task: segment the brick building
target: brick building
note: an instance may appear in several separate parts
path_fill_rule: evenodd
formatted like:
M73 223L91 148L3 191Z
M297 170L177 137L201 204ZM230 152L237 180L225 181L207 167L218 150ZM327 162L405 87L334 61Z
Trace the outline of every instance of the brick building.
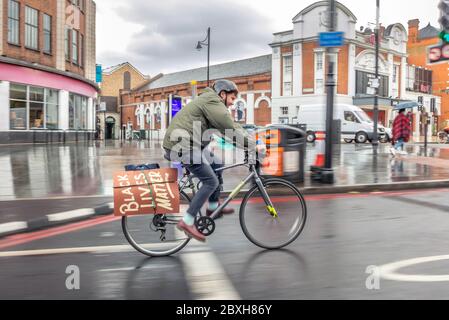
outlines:
M95 3L91 0L0 0L0 143L31 142L43 142L67 140L89 139L93 136L95 117L95 102L99 88L95 82L95 30L96 8Z
M293 19L293 29L285 32L275 33L271 46L273 51L272 58L272 89L273 121L285 123L296 123L299 107L303 105L322 104L326 101L325 88L327 60L324 48L319 48L318 33L327 31L327 16L328 1L320 1L309 6L296 15ZM336 103L342 103L360 106L371 116L373 112L374 97L368 87L369 80L375 76L375 37L371 29L365 28L356 29L357 18L350 10L341 3L337 3L338 21L337 30L345 32L345 44L333 52L336 63L337 84L336 91ZM394 117L392 105L399 100L416 99L412 94L407 92L407 74L408 70L407 57L407 30L399 22L380 29L380 56L379 69L380 73L379 106L379 121L389 127ZM414 133L419 136L419 131Z
M429 46L436 45L440 43L439 35L440 31L429 24L420 30L420 22L417 18L408 22L408 27L409 37L407 45L408 51L408 58L409 64L421 67L416 69L420 71L409 75L415 83L415 89L426 91L428 83L431 83L430 93L440 97L441 101L441 113L438 123L441 128L445 122L449 120L449 74L448 72L449 62L431 65L427 63L428 59L427 52ZM429 72L432 73L429 80Z
M141 85L151 77L144 75L129 62L126 62L115 66L104 69L102 77L100 101L105 103L106 107L105 112L97 111L97 125L102 133L101 138L104 139L119 139L120 137L121 122L120 111L120 94L121 90L129 90Z
M171 107L173 100L180 99L183 106L190 102L197 94L207 86L207 68L199 68L165 75L161 74L149 80L142 85L128 91L123 90L121 96L122 131L123 135L126 130L159 130L161 139L172 117ZM236 122L263 125L271 123L271 54L263 56L216 65L210 67L210 74L211 84L214 80L224 78L232 80L238 85L240 92L237 101L231 111Z

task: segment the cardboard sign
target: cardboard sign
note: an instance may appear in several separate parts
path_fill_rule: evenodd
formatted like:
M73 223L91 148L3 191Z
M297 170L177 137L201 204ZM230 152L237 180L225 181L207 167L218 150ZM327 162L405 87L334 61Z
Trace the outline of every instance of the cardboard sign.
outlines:
M180 196L177 181L178 173L176 169L165 168L167 169L162 169L139 171L128 171L118 172L114 174L114 216L124 216L153 214L178 214L180 210Z

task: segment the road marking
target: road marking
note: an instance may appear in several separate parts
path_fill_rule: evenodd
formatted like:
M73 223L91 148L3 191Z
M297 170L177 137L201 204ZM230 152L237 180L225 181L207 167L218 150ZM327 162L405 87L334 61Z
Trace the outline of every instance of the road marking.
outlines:
M164 270L176 267L174 266L158 265L155 265L151 266L147 266L139 268L135 267L114 268L112 269L102 269L96 271L98 272L119 272L126 271L145 270L164 269Z
M0 224L0 234L14 231L24 230L28 228L27 222L12 222L8 223Z
M111 253L128 252L132 252L136 250L130 245L114 245L112 246L102 246L80 247L66 248L46 249L34 250L14 251L0 252L0 258L9 257L36 256L49 255L67 254L82 253ZM165 246L161 244L145 244L141 246L146 249L159 248ZM172 246L172 244L164 244L167 246Z
M82 199L87 198L85 199L96 198L107 198L111 199L113 195L88 195L84 196L61 196L49 197L29 198L15 198L14 196L10 196L13 198L9 199L1 199L0 202L5 202L24 201L30 201L51 200L55 200L76 199Z
M416 265L426 263L444 260L449 260L449 255L441 255L443 256L424 257L405 260L384 265L379 267L381 277L387 280L409 282L449 282L449 275L430 275L408 274L402 274L397 271L400 269Z
M0 240L0 250L6 248L15 246L54 236L68 233L107 223L116 221L120 219L120 217L110 216L106 216L98 218L71 224L69 225L36 232L23 234L19 234L5 238L4 240Z
M195 249L202 249L207 250L201 252L189 251L181 252L180 256L183 263L184 274L191 293L198 300L241 300L241 298L236 290L227 276L225 271L213 252L212 253L207 245L192 239L189 244L191 246ZM177 234L183 233L176 229Z
M47 215L48 220L51 222L58 222L75 218L87 216L95 214L95 210L90 208L82 208L84 209L79 209L65 212L61 213Z

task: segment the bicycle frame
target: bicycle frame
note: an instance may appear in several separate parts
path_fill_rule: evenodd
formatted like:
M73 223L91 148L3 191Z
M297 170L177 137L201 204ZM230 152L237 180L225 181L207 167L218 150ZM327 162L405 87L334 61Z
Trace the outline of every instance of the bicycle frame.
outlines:
M267 211L274 217L277 217L277 213L274 207L272 202L267 193L257 169L259 168L256 165L252 164L249 165L245 162L241 163L235 164L229 166L223 167L215 170L215 172L219 172L228 170L236 167L245 166L249 167L250 174L240 183L236 187L218 208L214 211L210 217L214 220L220 213L239 193L243 188L245 186L254 178L256 183L263 198L267 207ZM182 188L179 190L183 190L189 181L192 183L191 176L186 174L188 176L188 180L184 183ZM192 191L193 190L195 192L193 187Z

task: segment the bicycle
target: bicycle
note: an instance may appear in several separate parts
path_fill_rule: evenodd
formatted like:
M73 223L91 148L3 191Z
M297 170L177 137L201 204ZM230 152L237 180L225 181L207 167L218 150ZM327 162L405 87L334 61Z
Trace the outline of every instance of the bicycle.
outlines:
M304 197L294 184L281 178L273 178L265 179L260 176L261 161L256 160L254 164L250 163L247 152L244 162L231 165L216 170L216 172L243 166L248 167L249 175L240 183L236 187L210 217L206 216L199 212L195 222L198 229L202 234L208 237L212 235L216 229L216 221L220 211L232 201L249 182L255 182L242 199L239 212L239 221L243 232L247 239L257 246L269 250L280 249L286 247L297 239L304 229L307 218L307 207ZM160 257L173 255L183 249L192 240L176 228L177 223L182 219L182 215L164 215L159 214L152 216L122 216L122 229L127 240L138 252L151 257ZM196 186L193 180L193 176L186 170L178 183L180 194L180 213L186 212L191 200L189 196L185 191L190 188L194 196Z

